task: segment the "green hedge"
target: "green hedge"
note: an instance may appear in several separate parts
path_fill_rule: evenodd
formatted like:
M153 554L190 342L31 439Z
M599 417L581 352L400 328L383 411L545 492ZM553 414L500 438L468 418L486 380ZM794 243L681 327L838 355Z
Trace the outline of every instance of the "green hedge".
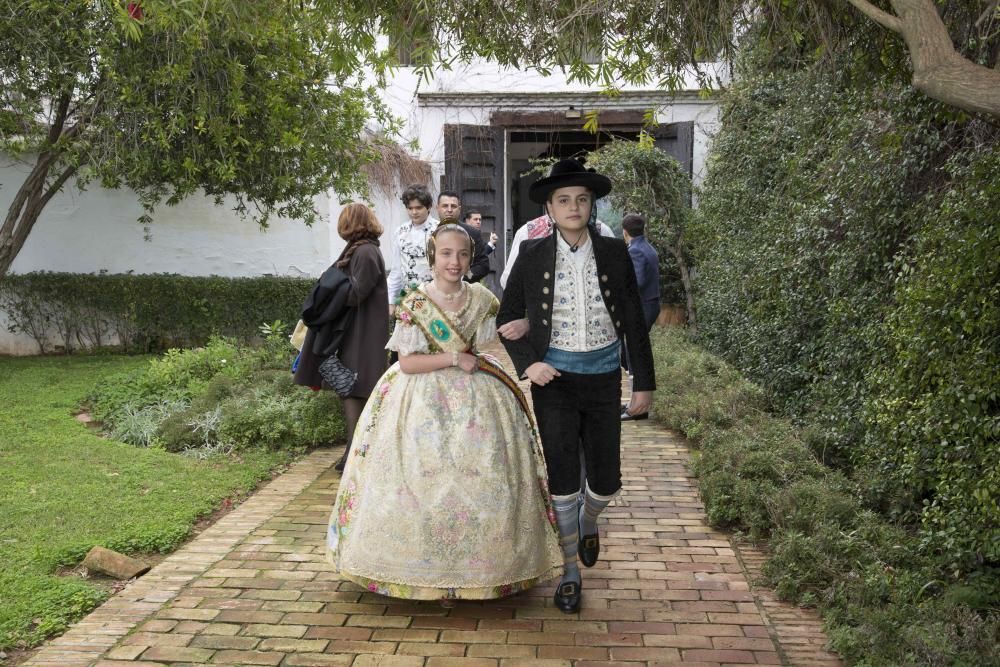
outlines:
M821 607L832 647L851 665L997 665L1000 619L996 604L1000 590L1000 571L983 567L976 576L959 581L937 557L923 547L920 534L865 508L849 478L823 465L809 447L810 433L767 411L764 391L722 360L690 341L681 330L655 328L652 335L658 388L654 396L654 418L683 433L694 447L694 466L710 523L743 533L753 539L767 541L771 556L764 569L765 579L783 598Z
M697 218L701 341L765 389L767 402L805 428L801 438L822 461L836 466L852 479L867 508L922 531L918 548L945 568L952 582L973 578L1000 565L1000 205L1000 127L928 100L906 83L874 78L838 80L830 71L773 71L750 62L725 100Z
M0 308L11 322L11 331L24 333L35 339L41 353L108 347L114 340L114 346L126 352L146 352L202 345L214 334L246 341L254 337L262 323L275 321L294 322L314 280L282 277L237 278L184 276L169 274L82 274L38 272L5 276L0 282Z

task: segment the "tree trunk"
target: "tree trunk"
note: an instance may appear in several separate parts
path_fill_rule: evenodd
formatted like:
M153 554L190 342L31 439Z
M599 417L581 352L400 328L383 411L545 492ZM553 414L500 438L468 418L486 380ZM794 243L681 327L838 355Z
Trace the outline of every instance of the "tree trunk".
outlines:
M872 20L902 36L907 45L914 71L912 83L916 88L930 97L970 112L986 113L1000 120L1000 72L968 60L958 53L933 0L889 0L895 15L883 11L866 0L847 0Z
M691 278L690 269L686 262L684 255L684 247L683 238L681 235L675 244L669 246L670 251L677 262L685 294L686 302L686 310L688 327L693 332L697 333L697 320L692 282Z
M44 143L34 166L14 197L0 231L0 280L7 274L45 206L75 172L78 167L68 166L47 186L49 174L62 155L58 142L71 142L82 133L96 108L96 103L90 113L81 116L75 124L64 132L73 93L72 88L60 95L54 108L55 113Z
M68 167L46 188L46 183L49 172L55 160L54 154L44 151L39 156L34 167L19 189L10 206L4 223L0 230L0 280L6 275L28 237L48 201L61 189L63 185L77 170L73 167Z

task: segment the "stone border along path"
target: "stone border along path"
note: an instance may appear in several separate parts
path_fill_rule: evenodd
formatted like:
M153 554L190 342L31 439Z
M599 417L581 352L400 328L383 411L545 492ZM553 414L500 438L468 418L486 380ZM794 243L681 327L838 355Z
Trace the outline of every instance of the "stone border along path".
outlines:
M296 667L339 665L394 667L466 665L472 667L627 665L703 667L744 664L831 666L843 664L824 648L825 640L817 613L778 602L769 591L750 587L765 556L742 545L735 549L726 535L709 527L688 464L690 453L684 440L648 421L626 423L623 428L623 492L600 520L602 559L584 574L583 608L578 615L564 615L551 605L551 584L502 601L460 603L448 610L436 603L399 601L371 593L332 574L325 562L324 543L327 520L340 477L332 468L340 450L315 451L190 542L30 658L24 667L149 667L167 664L227 664Z

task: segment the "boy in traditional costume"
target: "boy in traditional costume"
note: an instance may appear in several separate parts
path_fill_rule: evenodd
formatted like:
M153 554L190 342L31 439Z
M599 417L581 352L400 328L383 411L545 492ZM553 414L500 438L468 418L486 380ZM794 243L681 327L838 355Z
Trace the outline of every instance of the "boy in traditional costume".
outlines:
M597 563L600 547L596 518L620 490L621 344L627 347L635 382L628 411L637 414L648 410L655 387L652 354L632 262L623 241L598 234L595 201L613 188L608 178L585 167L575 159L556 162L548 176L533 183L528 197L544 206L555 227L555 234L523 242L509 279L497 318L504 344L520 376L530 378L533 403L542 442L564 558L565 573L554 595L555 605L568 614L580 608L582 582L577 557L587 568ZM528 318L529 332L519 337L521 318ZM581 457L586 481L581 490Z

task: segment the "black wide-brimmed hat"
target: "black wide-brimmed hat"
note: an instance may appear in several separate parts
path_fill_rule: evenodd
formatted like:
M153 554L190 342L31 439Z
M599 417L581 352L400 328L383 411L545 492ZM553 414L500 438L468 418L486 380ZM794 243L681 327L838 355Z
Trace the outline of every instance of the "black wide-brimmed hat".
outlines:
M598 173L593 169L587 169L578 159L570 158L559 161L553 165L548 176L537 180L530 186L528 196L535 203L544 204L553 190L564 187L581 186L588 188L594 193L595 199L603 197L609 193L612 189L611 181L605 176Z

